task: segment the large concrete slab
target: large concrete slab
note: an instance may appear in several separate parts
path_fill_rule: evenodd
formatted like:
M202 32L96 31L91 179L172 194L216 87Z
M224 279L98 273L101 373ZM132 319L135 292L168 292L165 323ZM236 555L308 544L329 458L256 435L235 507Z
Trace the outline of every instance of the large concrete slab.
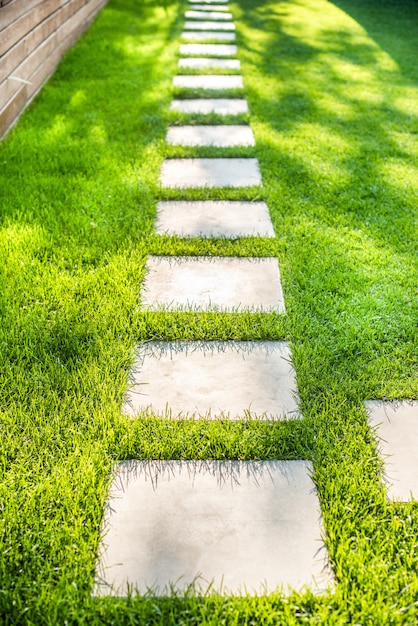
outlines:
M249 125L185 125L183 126L175 126L169 127L166 136L166 143L172 145L178 145L191 147L198 146L228 147L241 146L255 146L254 136Z
M235 31L236 29L235 24L232 22L212 21L208 20L194 21L190 21L186 20L184 24L184 30L199 31Z
M205 593L212 584L211 590L223 594L264 594L280 588L287 593L291 589L301 590L306 586L316 593L330 586L325 547L323 543L320 504L311 476L313 469L311 461L151 461L129 460L115 465L102 530L103 538L100 547L100 559L96 579L95 595L127 596L128 588L143 594L151 591L155 595L169 595L173 585L175 592L183 593L193 582L198 593Z
M262 184L258 161L254 158L217 158L211 159L196 158L192 159L170 159L163 161L160 178L162 186L168 188L183 188L244 187L257 186Z
M222 41L235 41L236 37L235 33L231 32L207 31L200 31L202 32L194 31L183 31L181 35L182 39L194 40L199 41L209 40Z
M250 236L274 237L275 235L267 205L263 202L229 201L167 201L159 203L157 208L156 233L182 237L221 237L232 238Z
M269 311L284 312L284 301L280 278L279 264L276 258L201 257L150 256L146 264L146 272L141 293L141 302L145 308L153 310L219 310L230 311L234 310Z
M214 5L218 4L220 5L224 5L228 4L229 0L201 0L200 3L202 5ZM194 4L195 0L189 0L190 4ZM210 7L213 8L213 7L214 6Z
M242 99L194 99L174 100L171 102L170 109L189 114L198 113L203 114L216 113L222 115L235 115L248 113L248 105L246 100Z
M208 58L202 57L192 57L186 58L179 59L178 64L179 68L183 68L200 69L213 68L231 70L240 70L240 61L236 59Z
M365 404L368 411L370 425L376 429L379 448L385 463L385 481L387 485L388 495L391 499L405 501L418 498L418 400L413 401L367 401Z
M185 15L186 19L196 20L227 21L231 21L233 18L232 14L223 10L219 11L211 10L213 11L208 11L206 6L205 11L197 10L186 10Z
M195 418L238 420L248 418L267 420L294 419L299 417L297 401L297 387L288 343L271 341L217 342L182 341L178 342L149 342L139 346L130 377L129 389L125 397L123 413L132 417L147 413L173 419Z
M237 45L233 44L197 44L194 43L190 44L180 44L180 54L189 56L196 55L202 55L224 57L235 56L237 53Z
M173 86L177 87L195 89L199 88L204 89L220 90L223 89L243 89L243 80L241 76L235 75L178 75L173 77Z

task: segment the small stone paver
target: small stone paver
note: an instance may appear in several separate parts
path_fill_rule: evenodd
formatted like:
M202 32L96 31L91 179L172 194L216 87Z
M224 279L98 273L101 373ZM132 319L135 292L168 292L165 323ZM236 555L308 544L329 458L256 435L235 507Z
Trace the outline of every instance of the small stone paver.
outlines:
M191 147L198 146L228 147L241 146L255 146L255 140L251 128L247 125L188 125L186 126L173 126L169 127L166 135L166 143L170 145L178 145Z
M201 69L202 68L213 68L233 70L240 70L240 61L236 59L228 59L197 57L180 58L178 62L178 67L183 68Z
M231 32L207 31L203 31L199 32L195 31L183 31L181 35L182 39L195 40L201 41L205 40L226 41L235 41L236 37L235 33Z
M282 586L284 593L307 586L317 593L330 587L331 578L327 572L326 550L323 543L320 504L311 475L313 468L311 462L302 460L280 461L233 461L129 460L116 464L108 498L102 532L103 538L99 549L100 561L96 577L95 596L127 596L128 587L143 594L151 590L154 595L169 595L171 585L181 594L195 581L197 593L205 593L212 582L212 591L225 594L264 594Z
M365 405L368 411L370 425L377 428L376 432L379 448L385 463L385 481L387 485L389 498L406 502L412 499L418 500L418 400L412 401L382 401L366 401Z
M177 87L195 89L199 88L204 89L211 89L215 90L226 89L243 89L243 81L242 76L238 75L178 75L173 77L173 86Z
M194 55L200 55L224 57L235 56L237 53L237 46L234 44L197 44L194 43L190 44L180 44L180 54L183 55L193 56Z
M156 233L182 237L221 237L232 238L250 236L273 237L275 236L267 205L263 202L237 201L163 201L158 204L157 208Z
M235 420L249 418L265 420L298 419L297 387L289 348L287 342L267 341L194 341L160 342L144 343L138 347L136 358L130 376L130 382L122 411L132 419L147 412L165 418L183 419L188 418L224 419Z
M230 0L200 0L199 4L204 5L208 5L210 6L211 10L214 7L209 5L213 5L219 4L224 6L227 5ZM189 0L190 4L194 4L196 0Z
M217 20L224 21L231 21L233 18L231 13L223 11L222 12L216 11L204 11L204 12L197 10L187 10L184 16L188 19L206 20L210 20L217 21Z
M205 21L188 21L186 20L184 24L184 30L200 31L235 31L236 29L234 22L224 22L204 20Z
M229 311L233 310L270 311L284 312L284 301L277 258L201 257L150 256L146 264L146 273L141 292L141 302L145 308L153 310L217 310Z
M198 158L190 159L166 159L162 165L160 178L162 186L166 188L183 188L244 187L257 186L262 184L258 161L254 158L216 158L210 159Z
M225 5L217 4L219 5L207 4L189 4L190 10L199 11L205 11L209 12L214 11L227 11L228 9Z
M222 115L228 115L226 114L236 115L242 113L248 113L248 105L246 100L242 99L205 99L195 99L173 100L170 106L171 109L186 113L199 113L203 114L216 113Z

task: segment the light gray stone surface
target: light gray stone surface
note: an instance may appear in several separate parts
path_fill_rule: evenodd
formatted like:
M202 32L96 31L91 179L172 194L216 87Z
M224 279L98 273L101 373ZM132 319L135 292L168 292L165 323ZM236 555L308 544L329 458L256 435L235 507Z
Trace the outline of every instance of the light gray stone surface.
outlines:
M163 187L172 188L238 187L258 186L262 184L258 161L254 158L216 158L210 159L195 158L191 159L169 159L164 161L162 165L160 179Z
M212 4L189 4L190 10L199 11L226 11L228 10L226 6L220 4L216 5Z
M224 11L208 11L206 10L202 12L201 10L187 10L184 16L188 19L204 20L225 21L232 21L232 14L228 12Z
M193 69L210 68L214 68L232 70L240 70L240 61L236 59L209 58L201 57L193 58L195 57L190 57L179 59L178 64L179 68L189 68Z
M223 22L206 20L198 21L188 21L186 20L184 24L184 30L187 31L189 30L194 31L235 31L236 29L234 22Z
M158 204L157 211L156 230L158 234L176 235L180 237L224 237L231 238L249 236L275 237L267 205L263 202L229 201L165 201Z
M185 55L206 55L224 57L235 56L237 53L237 46L234 44L198 44L193 43L189 44L180 44L180 54Z
M191 147L198 146L228 147L241 146L255 146L255 140L251 128L247 125L187 125L185 126L175 126L169 127L166 136L166 143L172 145L178 145Z
M150 256L146 264L146 273L141 292L141 302L145 308L155 310L163 308L170 311L177 310L234 310L273 311L284 312L284 302L277 258L199 257Z
M370 425L375 428L378 441L378 445L385 464L385 481L387 485L388 495L391 499L405 501L412 499L418 499L418 401L366 401L365 405L368 411Z
M202 32L194 31L183 31L181 35L182 39L192 40L199 41L209 40L222 41L235 41L236 37L235 33L231 32L207 31L200 31Z
M215 5L217 4L222 5L224 6L228 4L229 0L201 0L200 4L203 5ZM195 2L195 0L189 0L190 4L194 4ZM213 8L213 6L210 7Z
M248 113L248 105L246 100L242 99L211 99L195 99L173 100L170 106L171 109L186 113L195 113L208 114L213 112L218 114L225 115L229 114L234 115Z
M284 592L309 586L314 592L323 591L330 583L322 532L320 505L311 474L313 470L312 463L307 461L149 461L130 460L118 463L115 467L106 509L95 594L125 596L129 586L143 594L151 589L156 596L170 594L170 584L181 594L194 580L198 593L205 593L212 582L214 591L226 594L264 594L280 587Z
M243 89L243 80L241 76L235 75L178 75L173 77L173 86L175 87L190 88L197 89L197 88L218 90L223 89Z

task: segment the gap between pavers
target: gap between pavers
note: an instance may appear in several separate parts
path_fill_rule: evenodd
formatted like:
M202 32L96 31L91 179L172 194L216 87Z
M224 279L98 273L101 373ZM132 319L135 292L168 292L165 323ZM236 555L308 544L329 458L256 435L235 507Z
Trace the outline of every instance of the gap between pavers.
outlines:
M224 6L228 4L229 0L201 0L199 3L199 4L204 5L214 5L218 4L222 6ZM195 0L189 0L190 5L195 3Z
M264 421L269 420L298 419L300 415L298 410L297 387L289 346L286 342L272 341L178 341L174 342L148 342L139 346L129 378L129 386L125 396L122 413L132 418L147 414L159 416L166 419L227 419L233 421L250 418Z
M387 492L390 499L406 502L412 499L418 500L418 400L410 401L388 401L377 400L364 402L369 416L369 423L375 429L380 453L384 461L384 478L387 488Z
M196 10L186 10L185 15L186 19L218 21L232 21L233 17L231 13L224 11L212 11L204 10L206 11Z
M165 310L170 311L181 310L204 311L272 311L284 313L285 309L278 262L276 258L235 257L224 257L150 256L146 263L146 272L141 291L141 302L143 307L149 310Z
M180 44L180 54L192 56L193 55L197 55L218 56L223 57L236 56L237 52L237 44L198 44L193 43L189 44Z
M189 114L198 113L203 114L216 113L222 115L231 115L244 114L248 113L248 105L246 99L231 99L202 98L198 99L190 99L178 100L176 99L171 102L170 109Z
M219 4L218 5L200 4L190 4L189 6L190 10L199 11L204 11L208 12L215 11L219 11L223 12L228 11L228 10L227 6Z
M254 158L214 158L210 159L200 158L190 159L167 159L162 163L160 179L163 188L202 188L227 187L236 188L258 186L262 183L258 160Z
M200 41L208 40L223 41L235 41L236 37L235 33L232 32L204 31L199 32L195 31L183 31L180 38L184 39Z
M191 147L200 146L225 147L248 146L255 146L254 136L249 125L186 125L184 126L172 126L168 128L166 136L166 143L170 145L174 145Z
M234 22L211 21L207 20L197 21L188 21L186 20L184 24L184 30L187 31L191 30L192 31L235 31L236 29Z
M243 89L243 81L242 76L238 75L178 75L173 77L173 86L176 87L194 89L211 89L215 90L226 89Z
M179 59L178 64L178 68L189 68L194 69L213 68L231 70L240 70L240 61L236 59L204 58L206 57L188 57Z
M155 227L157 234L182 237L221 237L230 238L256 236L273 238L275 235L268 208L265 202L237 201L162 201L157 206L157 217Z
M106 507L95 590L97 596L127 596L128 588L143 594L150 591L155 595L170 595L171 589L181 594L194 582L197 593L205 594L209 590L224 594L265 594L280 588L286 593L294 589L300 591L306 586L316 593L324 591L331 583L325 547L323 543L320 504L311 476L313 469L311 461L152 461L130 460L116 464Z

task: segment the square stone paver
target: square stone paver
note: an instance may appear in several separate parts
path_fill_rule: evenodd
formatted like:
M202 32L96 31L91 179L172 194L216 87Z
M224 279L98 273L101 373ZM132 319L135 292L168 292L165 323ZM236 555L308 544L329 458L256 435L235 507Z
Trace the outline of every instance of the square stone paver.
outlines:
M243 81L242 76L238 75L178 75L173 77L173 86L177 87L193 89L211 89L215 90L226 89L243 89Z
M306 586L317 592L329 587L331 578L327 571L326 551L323 543L320 505L311 474L313 470L311 461L151 461L131 460L118 463L114 468L102 531L103 538L99 549L100 557L96 578L95 595L126 596L128 587L143 594L150 590L155 595L170 595L170 587L181 593L195 581L197 593L205 593L211 583L213 591L225 594L264 594L280 588L287 592L291 589L301 590Z
M234 22L211 21L207 20L197 21L188 21L186 20L184 24L184 30L201 31L235 31L236 29Z
M199 32L195 31L183 31L181 35L182 39L194 40L199 41L209 40L222 41L235 41L236 37L235 33L231 32L207 31L203 31Z
M202 98L198 99L194 99L174 100L171 102L170 109L185 113L199 113L203 114L216 113L222 115L235 115L248 113L248 105L246 100L242 99L205 99Z
M232 14L223 10L221 11L214 11L216 10L209 11L206 9L205 11L197 10L191 10L185 11L185 17L188 19L204 20L225 21L231 21L233 18Z
M172 188L239 187L257 186L262 184L258 161L254 158L215 158L211 159L196 158L192 159L170 159L163 161L160 179L163 187Z
M175 126L169 127L166 136L166 142L171 145L178 145L191 147L198 146L228 147L241 146L255 146L255 140L251 128L247 125L188 125L186 126Z
M237 48L236 44L180 44L180 54L189 56L198 55L217 56L222 57L235 56L237 53Z
M199 257L150 256L146 264L146 273L141 292L141 302L145 308L155 310L217 310L230 311L234 310L269 311L284 312L284 302L277 258Z
M188 68L195 69L210 68L214 68L232 70L240 70L240 61L236 59L209 58L201 57L193 58L195 57L185 58L179 59L178 64L179 68Z
M418 500L418 400L413 401L366 401L365 405L368 411L370 425L377 428L376 432L379 448L385 463L385 482L387 483L388 495L391 499L405 501L412 499Z
M227 237L232 238L250 236L275 237L267 205L263 202L229 201L165 201L158 204L157 211L156 230L158 234L176 235L180 237Z

